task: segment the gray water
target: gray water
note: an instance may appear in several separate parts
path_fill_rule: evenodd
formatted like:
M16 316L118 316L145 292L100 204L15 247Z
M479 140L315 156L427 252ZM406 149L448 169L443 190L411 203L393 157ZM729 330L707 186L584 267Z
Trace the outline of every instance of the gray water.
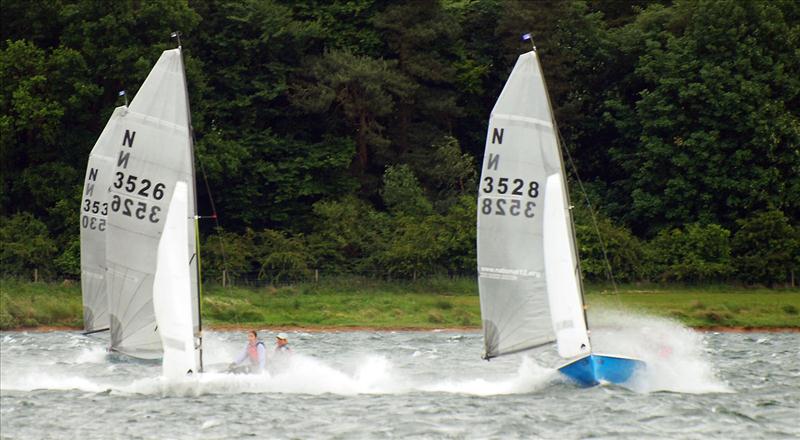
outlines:
M138 362L108 356L102 339L85 337L76 332L0 332L0 438L5 439L98 439L443 438L525 438L719 438L723 439L800 438L800 333L699 333L664 320L633 316L611 315L592 320L594 351L637 356L648 362L648 369L627 386L606 385L585 389L566 382L553 368L558 364L552 349L482 362L482 337L477 331L288 333L294 353L283 366L274 361L272 371L254 376L209 372L175 382L160 377L160 364ZM234 358L246 339L244 332L206 332L205 364L222 366ZM262 335L270 344L275 332L263 331Z

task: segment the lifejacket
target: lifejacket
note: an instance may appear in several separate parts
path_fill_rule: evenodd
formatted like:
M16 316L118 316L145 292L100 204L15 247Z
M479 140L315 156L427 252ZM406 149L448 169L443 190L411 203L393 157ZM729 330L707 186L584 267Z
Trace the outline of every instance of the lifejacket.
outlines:
M265 348L264 342L259 341L254 345L248 345L248 356L250 360L253 365L258 365L259 361L258 346L260 345Z

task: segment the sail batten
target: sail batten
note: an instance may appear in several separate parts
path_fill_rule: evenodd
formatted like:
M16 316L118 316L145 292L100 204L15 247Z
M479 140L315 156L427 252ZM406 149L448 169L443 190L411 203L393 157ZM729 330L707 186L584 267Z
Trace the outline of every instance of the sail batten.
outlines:
M477 240L478 277L485 346L485 357L490 358L533 349L552 343L575 345L578 333L586 334L585 322L582 317L582 301L575 271L566 274L562 264L548 261L549 257L556 256L568 264L576 259L572 249L572 236L566 233L566 226L554 226L547 223L556 215L561 216L560 223L568 213L564 210L563 170L555 125L539 63L535 51L520 55L493 109L490 117L478 196ZM565 314L564 310L576 308L581 311L580 323L574 313ZM565 337L565 330L571 330L572 339ZM568 276L572 281L556 280ZM563 357L567 350L558 350ZM554 198L559 198L559 203L553 204ZM588 349L588 342L580 349Z

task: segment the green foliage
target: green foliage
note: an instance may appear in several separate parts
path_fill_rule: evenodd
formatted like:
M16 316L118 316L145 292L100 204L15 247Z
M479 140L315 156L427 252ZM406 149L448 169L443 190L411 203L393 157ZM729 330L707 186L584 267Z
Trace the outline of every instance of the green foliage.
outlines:
M789 222L784 213L778 210L772 210L758 213L738 221L739 228L734 235L732 243L733 261L738 277L743 281L749 283L763 283L771 286L775 284L789 281L791 274L800 272L800 265L798 265L798 254L800 254L800 234Z
M256 251L256 258L260 268L258 277L269 279L272 283L284 282L307 279L310 274L309 263L309 253L302 236L293 237L281 231L265 230L255 235L254 244Z
M4 189L2 211L7 214L10 206L39 215L44 215L75 186L79 178L75 166L81 155L78 143L82 138L81 124L90 118L82 106L100 94L100 88L90 82L89 68L79 52L72 49L60 47L48 52L24 40L6 41L0 57L0 146L0 159L3 169L2 176Z
M618 160L632 179L628 187L632 195L630 219L635 219L635 229L653 234L662 228L697 221L733 227L736 219L744 217L754 210L774 206L796 217L800 212L800 185L797 178L800 160L796 147L800 141L800 120L795 109L800 90L800 59L793 53L800 38L800 28L797 24L798 6L796 2L724 1L677 2L673 8L656 7L643 13L636 23L631 24L644 47L633 49L639 56L635 70L637 94L631 104L636 115L621 113L623 117L635 119L617 125L630 131L634 142L620 148Z
M72 279L77 279L81 276L80 245L79 236L73 236L61 253L56 258L53 263L57 272L66 276Z
M578 209L575 216L575 230L581 262L581 269L584 276L590 281L610 280L609 265L615 280L619 282L627 282L645 279L648 275L646 252L641 242L628 229L614 225L609 219L601 216L597 219L597 230L587 209Z
M254 270L255 249L251 238L254 232L247 230L245 234L241 235L218 228L214 234L208 235L201 247L201 261L204 280L222 284L223 271L225 271L226 283L234 283Z
M371 162L371 154L385 155L390 142L383 134L386 122L381 122L393 112L396 102L406 98L414 86L401 74L396 71L396 62L355 55L348 51L330 50L318 58L310 60L306 70L307 79L298 83L292 95L294 103L300 108L311 113L340 112L349 127L345 132L353 136L355 141L359 169L365 170Z
M351 196L338 201L321 201L314 204L314 212L318 220L315 224L313 232L308 236L309 247L317 267L326 272L341 273L373 273L377 267L376 255L386 247L387 237L390 230L389 215L376 211L371 205Z
M33 270L38 269L42 271L50 267L51 260L56 252L56 248L48 233L46 225L42 222L28 213L20 213L9 217L0 217L0 271L4 276L13 275L22 275L31 276Z
M415 167L420 178L435 204L438 211L442 212L454 204L461 195L473 193L477 178L475 159L468 153L462 153L460 145L457 139L451 136L447 136L431 145L431 151L420 157L412 157L412 161L416 163Z
M699 282L718 281L727 279L732 272L731 257L730 232L717 224L701 225L696 223L688 225L683 229L662 230L649 245L653 262L653 274L657 279L665 281L686 281Z
M412 278L416 279L419 275L427 275L435 271L444 251L440 235L444 230L440 227L441 217L435 213L423 217L401 216L392 219L392 231L387 248L377 256L382 266L390 277Z
M416 177L410 167L406 165L387 166L383 179L384 186L381 192L382 197L385 204L391 213L398 215L419 216L431 213L432 206L425 196Z
M203 223L205 275L219 281L224 267L233 281L263 277L278 283L309 276L310 271L397 277L475 273L475 182L486 136L486 120L515 60L531 47L518 39L521 32L533 32L562 139L601 214L598 222L616 278L623 280L657 279L699 281L738 278L749 283L781 284L797 277L800 255L788 240L765 247L750 223L754 212L779 209L795 231L800 217L800 56L800 4L792 0L607 1L543 0L535 5L519 0L284 2L273 0L162 0L113 2L4 0L0 42L0 210L6 229L12 215L26 212L46 227L39 252L3 249L3 271L28 277L33 264L45 274L76 277L80 188L88 153L125 89L133 97L161 51L175 46L168 33L181 30L196 144L199 213L213 211L203 180L207 180L224 231ZM606 279L602 250L589 217L576 211L576 228L584 272L589 280ZM737 231L732 258L726 256L724 230ZM269 242L282 252L266 252Z

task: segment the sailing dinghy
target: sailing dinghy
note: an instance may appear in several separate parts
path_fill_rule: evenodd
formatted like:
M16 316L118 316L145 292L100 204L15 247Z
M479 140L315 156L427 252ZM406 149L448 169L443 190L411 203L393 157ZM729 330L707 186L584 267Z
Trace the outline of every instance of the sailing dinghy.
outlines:
M568 362L558 370L581 386L592 386L603 382L624 383L645 363L635 359L597 354L592 352L583 299L582 287L565 176L555 121L535 49L520 56L491 113L479 189L477 221L477 256L480 300L486 359L530 350L556 342L558 355Z
M88 315L87 329L103 326L110 328L110 350L141 359L163 358L165 375L202 371L201 326L199 304L200 285L194 163L190 114L181 47L163 52L130 105L116 109L92 153L84 193L88 201L87 228L82 228L82 254L84 301ZM92 294L100 290L94 284L104 284L106 301L92 299ZM107 304L107 315L100 313L103 304ZM90 179L94 186L92 195L88 191ZM89 216L96 207L95 217Z
M80 212L81 282L85 334L101 332L109 329L108 299L106 289L106 235L109 204L108 188L111 182L117 143L120 133L120 121L127 108L123 106L115 109L90 154L87 166Z

